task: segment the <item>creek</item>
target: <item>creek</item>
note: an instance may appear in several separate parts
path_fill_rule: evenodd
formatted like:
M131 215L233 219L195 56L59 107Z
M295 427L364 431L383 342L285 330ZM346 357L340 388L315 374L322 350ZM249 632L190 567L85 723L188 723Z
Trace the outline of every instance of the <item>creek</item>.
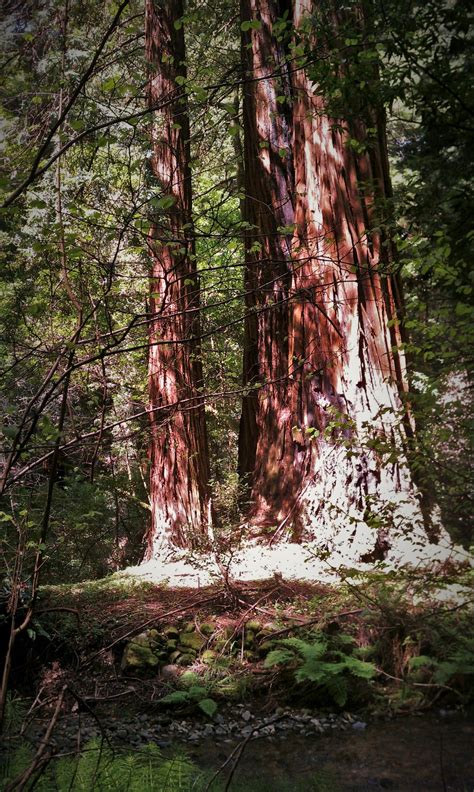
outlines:
M257 738L248 743L236 767L233 783L240 788L268 790L290 789L338 792L374 792L378 790L396 790L400 792L474 792L474 717L445 714L441 713L374 722L363 729L352 729L308 736L292 733L275 738ZM198 745L186 746L187 753L200 767L217 769L231 752L235 744L231 742L219 744L214 740L207 740ZM230 772L228 765L223 774Z

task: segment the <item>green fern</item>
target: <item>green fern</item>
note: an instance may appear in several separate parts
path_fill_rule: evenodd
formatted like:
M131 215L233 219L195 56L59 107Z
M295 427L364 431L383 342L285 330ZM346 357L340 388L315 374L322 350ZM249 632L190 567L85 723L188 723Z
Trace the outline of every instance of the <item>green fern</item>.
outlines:
M345 705L349 692L348 677L352 676L358 678L368 680L372 678L376 671L375 666L371 663L363 661L351 654L347 654L335 648L331 648L327 638L319 634L312 643L298 638L283 639L278 643L284 648L272 650L268 655L265 661L265 667L282 666L288 666L293 673L297 683L310 682L319 687L329 695L337 705L341 707ZM351 636L339 635L337 639L337 646L353 646L354 642Z
M166 695L161 699L161 703L165 704L180 705L187 705L194 704L198 706L204 713L210 717L214 715L217 710L218 706L214 699L210 698L208 688L201 685L192 685L186 690L174 691Z

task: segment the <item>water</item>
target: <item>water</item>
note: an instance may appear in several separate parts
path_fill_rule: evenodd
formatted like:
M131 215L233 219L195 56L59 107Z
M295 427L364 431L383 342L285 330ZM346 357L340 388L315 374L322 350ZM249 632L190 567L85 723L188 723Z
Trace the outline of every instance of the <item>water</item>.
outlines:
M276 739L261 738L248 743L235 771L230 790L246 790L250 792L279 792L283 790L317 792L374 792L378 790L394 790L404 792L474 792L474 718L429 716L409 717L386 722L377 722L360 731L353 730L309 737L292 734ZM224 743L217 745L213 740L199 745L186 747L186 752L200 767L217 769L230 754L236 743ZM228 777L230 763L218 778Z

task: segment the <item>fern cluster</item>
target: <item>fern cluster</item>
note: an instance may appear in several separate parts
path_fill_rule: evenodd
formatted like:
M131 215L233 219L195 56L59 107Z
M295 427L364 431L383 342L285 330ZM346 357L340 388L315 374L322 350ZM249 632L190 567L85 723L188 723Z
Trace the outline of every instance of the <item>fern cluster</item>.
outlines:
M270 652L265 661L265 667L282 666L291 670L297 683L310 682L331 698L339 707L343 707L347 701L350 689L350 676L367 680L372 678L376 671L375 666L371 663L361 660L353 655L330 646L327 638L321 634L317 634L314 640L310 642L297 638L291 638L283 639L278 642L281 647ZM350 636L343 636L338 637L339 644L346 644L351 651L353 640Z

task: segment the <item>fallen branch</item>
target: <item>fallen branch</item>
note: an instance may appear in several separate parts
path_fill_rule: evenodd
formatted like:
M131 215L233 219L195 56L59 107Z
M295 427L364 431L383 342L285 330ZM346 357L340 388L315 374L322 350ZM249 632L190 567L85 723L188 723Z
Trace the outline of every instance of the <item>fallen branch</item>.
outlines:
M288 627L271 633L264 638L265 641L284 635L292 631L301 629L321 622L321 617L319 617L297 624ZM332 619L335 619L360 613L364 610L360 608L353 610L344 612L331 616Z

